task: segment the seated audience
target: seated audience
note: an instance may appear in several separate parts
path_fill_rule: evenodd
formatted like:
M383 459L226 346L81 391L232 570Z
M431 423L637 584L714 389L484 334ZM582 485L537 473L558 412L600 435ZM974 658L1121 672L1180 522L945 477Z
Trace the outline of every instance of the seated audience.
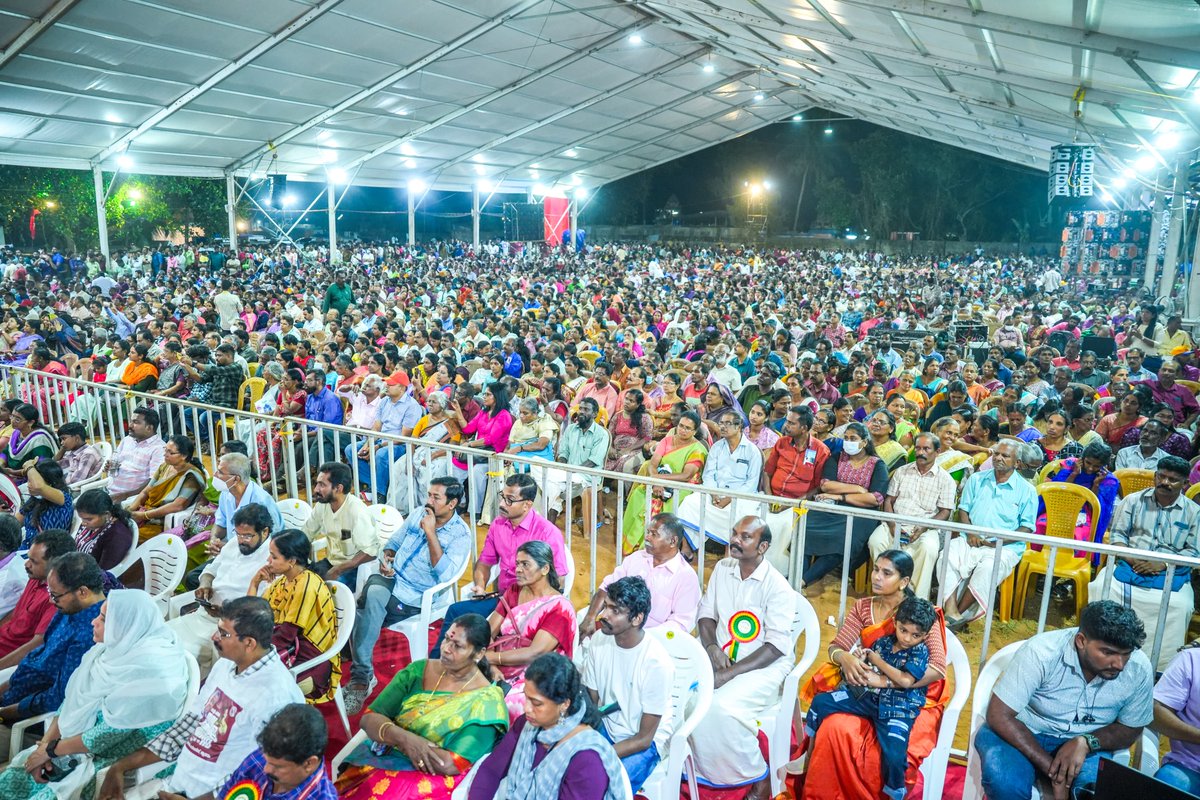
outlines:
M111 570L121 563L135 546L135 541L130 514L123 506L115 503L105 489L90 489L81 494L75 504L75 511L81 523L74 536L77 551L92 555L103 570Z
M675 428L662 439L650 459L639 469L639 473L686 485L699 483L707 456L707 448L697 436L703 426L695 412L688 411L682 414ZM681 488L649 487L645 484L636 484L628 493L622 525L625 552L629 553L641 547L645 528L645 520L662 511L673 511L689 493Z
M654 442L654 421L647 405L645 393L639 388L631 388L622 393L622 408L608 423L608 429L612 442L605 464L605 469L634 474L645 460L643 450Z
M30 462L25 468L26 484L29 496L15 516L24 526L22 549L26 549L37 534L44 530L71 527L74 514L74 500L63 474L61 466L55 461L45 460L39 463Z
M524 689L526 709L501 740L475 776L467 795L467 800L490 800L518 795L537 800L566 796L575 800L609 800L618 796L625 779L622 762L611 745L597 730L601 719L577 670L569 659L556 653L547 653L529 665Z
M378 548L376 529L366 504L354 493L353 478L350 467L340 462L327 462L320 465L313 489L313 512L302 528L310 541L325 537L327 548L325 558L314 564L314 571L328 580L337 580L355 589L357 567L374 559Z
M257 504L251 504L235 512L232 521L236 542L222 548L213 560L204 567L194 596L200 607L174 619L169 623L179 637L181 646L197 658L202 674L207 674L218 655L209 644L218 629L221 610L225 604L244 595L254 576L265 566L270 555L268 540L271 534L272 519L266 508Z
M1183 496L1190 464L1176 456L1167 456L1159 461L1155 471L1153 487L1132 493L1120 501L1110 523L1106 542L1113 545L1194 558L1200 556L1197 546L1197 532L1200 528L1200 506ZM1194 594L1190 581L1190 570L1185 567L1176 567L1170 587L1166 586L1166 563L1151 560L1117 558L1111 561L1089 585L1089 597L1115 600L1133 609L1144 624L1147 639L1142 651L1151 656L1163 593L1167 591L1169 598L1161 648L1155 668L1164 669L1175 652L1184 644L1193 611ZM1112 575L1107 595L1102 591L1108 572Z
M1154 470L1161 459L1171 454L1161 448L1167 432L1166 427L1156 419L1148 419L1139 429L1138 441L1136 445L1124 447L1117 452L1114 469L1131 469Z
M46 578L46 586L50 598L57 610L46 629L42 644L31 650L22 658L7 681L0 685L0 724L10 725L14 722L58 709L62 702L68 681L79 666L84 655L94 645L92 623L100 613L105 597L104 575L92 557L84 553L67 552L50 563Z
M596 618L606 602L608 585L627 577L638 577L646 583L650 591L650 608L641 627L648 629L664 626L688 636L695 625L701 593L698 577L681 552L681 546L686 542L684 527L678 518L668 513L660 513L654 517L646 531L643 548L625 557L613 571L602 580L580 625L580 637L585 640L596 632Z
M149 483L131 500L125 503L134 521L138 523L139 543L143 543L164 531L166 519L169 515L191 508L202 496L208 485L208 478L203 464L196 455L195 442L187 436L177 435L169 437L163 449L163 462L151 477Z
M415 429L423 414L421 404L412 396L408 377L402 370L398 370L383 380L383 387L376 386L381 379L369 375L363 382L361 397L378 404L374 418L369 426L362 426L384 434L408 436L415 435ZM374 491L381 496L387 494L391 480L392 468L395 461L406 453L406 445L379 439L374 443L374 454L365 437L360 442L356 452L351 452L354 444L347 444L345 450L347 462L357 457L359 483L366 487L372 487L372 468L374 476ZM377 397L380 388L385 390L385 396Z
M915 461L901 466L891 476L882 509L885 513L941 521L948 520L955 507L956 486L952 476L935 463L935 454L942 444L936 434L922 433L917 436L913 445ZM941 547L942 529L894 523L880 523L871 534L868 544L872 564L888 549L900 549L909 554L914 563L913 590L917 597L928 599Z
M287 529L274 535L268 542L268 555L266 563L251 579L247 593L251 597L261 594L270 604L275 620L275 632L271 641L285 666L291 668L315 658L330 650L337 639L337 614L332 590L311 568L311 546L305 534L297 529ZM297 680L306 697L316 702L331 701L336 687L340 685L341 661L339 654L299 675Z
M485 494L490 461L486 454L503 452L508 448L513 420L509 406L510 394L502 381L486 385L480 397L482 409L468 421L465 415L466 411L461 400L456 396L448 410L450 416L464 437L463 446L474 448L484 454L473 458L468 475L468 463L460 454L451 457L455 477L468 483L470 494L470 508L477 514L481 511Z
M602 608L597 616L599 636L595 637L582 664L582 680L597 708L615 708L604 716L599 732L612 744L625 769L634 792L638 791L667 751L673 727L671 688L674 680L674 663L660 642L644 632L651 605L650 591L642 577L620 578L608 586Z
M103 800L125 796L130 800L156 800L162 793L196 799L225 785L244 760L256 750L256 737L278 710L288 705L303 702L303 695L271 644L274 626L270 605L263 598L239 596L224 604L211 642L221 657L201 687L200 692L177 721L142 747L113 763L97 796ZM174 764L169 776L140 786L127 795L122 789L127 774L160 761Z
M1058 469L1050 472L1045 480L1063 483L1072 483L1090 490L1096 495L1100 505L1100 512L1096 521L1095 542L1102 542L1105 537L1120 490L1119 483L1107 466L1111 458L1111 450L1102 440L1098 439L1085 447L1081 458L1068 458L1061 461ZM1090 505L1084 505L1080 512L1081 517L1076 527L1075 537L1076 541L1088 541L1091 532L1092 512ZM1035 531L1043 535L1046 526L1044 504L1041 505ZM1083 557L1083 551L1075 551L1075 557Z
M959 519L962 523L1005 531L1033 532L1035 526L1038 500L1034 487L1016 472L1018 443L1007 438L998 444L992 457L993 469L974 473L964 484L959 505ZM994 548L1000 547L1000 570L996 580L1001 582L1013 571L1020 560L1025 545L1006 545L995 539L970 533L950 539L941 557L945 562L946 597L944 607L947 624L953 628L960 628L984 615L992 602L997 588L992 583Z
M326 773L324 756L328 745L328 730L321 713L307 704L289 704L275 713L255 738L259 747L246 757L221 788L200 797L195 800L223 800L237 797L237 793L254 792L248 797L275 800L337 800L337 790Z
M898 609L912 594L913 561L906 552L890 549L875 559L871 580L872 596L858 600L848 612L830 646L828 659L800 690L803 704L811 707L823 693L849 692L845 687L869 687L879 676L866 653L898 632ZM834 715L825 720L808 742L806 759L789 763L788 772L801 772L808 765L804 797L812 798L839 796L861 798L898 795L884 792L884 746L877 735L875 722L861 715ZM900 797L912 788L918 768L936 744L942 710L950 697L946 676L946 641L944 628L940 621L932 625L921 641L927 653L927 662L919 679L911 687L925 690L924 702L906 731L907 764Z
M554 552L546 542L530 540L517 547L515 566L516 581L501 594L497 607L487 619L494 638L486 653L493 670L492 678L505 681L510 687L506 699L512 719L518 717L523 706L522 690L526 667L539 656L553 651L572 658L577 634L576 614L569 598L562 594L563 586L554 565Z
M357 714L376 682L373 661L373 651L382 628L420 614L423 592L458 575L470 557L472 535L458 512L464 498L464 489L456 478L446 476L432 479L423 512L410 514L402 527L380 550L379 573L368 578L360 594L352 641L353 662L349 684L343 691L347 714Z
M106 466L111 480L108 490L114 501L119 503L136 496L143 491L164 460L165 441L159 436L160 416L156 410L139 406L134 411L128 424L129 434L122 439Z
M59 529L46 531L36 536L26 555L23 568L28 579L12 610L0 620L0 669L7 669L16 665L29 653L43 644L45 633L56 612L46 581L50 563L60 556L76 550L75 542L67 531ZM15 521L10 515L4 515L3 519Z
M501 687L490 680L490 666L483 654L492 636L486 620L477 614L463 614L448 626L441 657L413 662L395 675L363 716L361 726L368 739L347 756L346 767L336 779L341 800L374 800L382 796L421 797L427 800L448 800L472 765L489 754L510 725Z
M1180 789L1192 795L1200 795L1200 738L1196 733L1200 720L1197 710L1200 703L1200 647L1194 642L1179 651L1173 658L1155 685L1153 693L1153 732L1169 739L1170 747L1154 777L1158 780Z
M714 440L704 464L701 483L706 487L756 494L760 489L763 461L761 451L743 434L743 422L739 413L730 408L724 411L715 419L721 438ZM705 529L698 539L715 538L717 542L731 529L731 522L749 513L757 513L759 504L726 496L691 493L679 504L678 519L690 530L700 534L701 518Z
M449 399L445 393L435 391L426 401L426 413L417 422L411 432L412 436L430 444L417 446L397 458L391 467L387 497L388 504L408 515L413 509L413 505L425 497L432 478L448 475L450 468L450 460L446 450L438 448L437 444L451 440L447 412ZM410 483L408 464L412 462Z
M764 468L768 481L770 494L786 498L801 499L810 497L818 490L830 452L826 445L811 434L814 418L810 409L797 406L788 410L782 436L768 454ZM768 516L768 523L780 531L780 537L772 537L772 546L766 557L785 577L790 576L793 522L795 515L792 508L785 508L782 512Z
M100 605L89 626L90 646L66 684L64 697L58 710L35 747L14 754L8 767L0 776L0 797L50 800L89 793L97 772L141 747L167 729L180 715L188 700L189 670L185 655L176 645L174 634L164 625L158 605L144 591L124 589L112 592ZM64 767L73 761L75 765L63 774ZM88 558L76 553L77 561Z
M53 458L62 468L65 481L68 485L75 485L92 478L98 477L104 464L100 454L94 446L86 442L87 432L80 422L69 422L58 428L58 438L61 446Z
M1131 747L1154 718L1152 695L1154 672L1145 654L1136 651L1147 637L1136 612L1111 601L1098 601L1083 608L1078 627L1040 633L1023 644L996 683L986 711L986 720L976 733L973 745L981 758L983 789L990 800L1028 800L1038 779L1050 782L1055 798L1070 797L1081 788L1094 785L1101 756L1112 757L1114 751Z
M771 530L761 518L748 516L738 520L729 539L729 555L714 567L699 608L698 633L713 669L715 690L711 707L691 737L697 771L706 784L717 788L751 786L749 798L762 800L769 795L769 774L758 744L756 718L777 705L781 685L795 663L793 625L796 595L785 579L765 558L771 542ZM740 631L736 641L732 630Z
M594 398L586 397L578 403L569 423L563 431L555 462L572 466L579 466L603 470L611 442L610 433L595 421L599 406ZM588 529L593 513L594 491L600 482L599 478L559 469L542 469L538 468L535 472L542 472L543 478L541 484L546 503L548 520L554 524L563 509L565 495L568 502L571 495L576 488L581 491L581 518L584 530Z
M19 484L25 482L25 468L44 459L52 461L58 450L58 444L49 430L40 420L40 414L35 406L28 404L19 404L11 411L10 422L13 430L8 440L0 443L0 466L5 474Z

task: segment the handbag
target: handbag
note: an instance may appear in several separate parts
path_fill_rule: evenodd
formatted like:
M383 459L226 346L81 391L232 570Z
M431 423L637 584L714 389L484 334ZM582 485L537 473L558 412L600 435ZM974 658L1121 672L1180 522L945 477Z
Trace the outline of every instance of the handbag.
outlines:
M520 625L514 625L517 629L516 633L498 636L492 641L491 649L503 652L527 647L532 644L532 639L523 635L520 631ZM499 598L499 605L502 609L502 617L512 617L516 623L515 616L505 597L502 593Z

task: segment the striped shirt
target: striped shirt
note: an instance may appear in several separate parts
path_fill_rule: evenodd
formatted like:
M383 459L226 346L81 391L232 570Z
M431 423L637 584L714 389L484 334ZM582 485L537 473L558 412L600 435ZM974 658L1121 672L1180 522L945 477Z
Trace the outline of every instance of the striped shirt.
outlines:
M1162 507L1155 497L1155 488L1151 487L1134 493L1123 499L1117 508L1109 528L1109 542L1134 548L1194 558L1199 555L1196 539L1200 524L1200 506L1180 494L1171 504Z

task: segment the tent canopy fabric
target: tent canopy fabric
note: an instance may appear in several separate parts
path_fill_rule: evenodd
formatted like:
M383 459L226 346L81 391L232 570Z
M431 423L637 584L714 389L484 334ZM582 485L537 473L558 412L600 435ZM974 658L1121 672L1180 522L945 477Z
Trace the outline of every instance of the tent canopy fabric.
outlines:
M817 107L1044 170L1054 143L1096 143L1100 172L1115 175L1147 156L1165 168L1179 142L1195 144L1200 123L1200 5L1192 0L709 0L166 0L9 0L0 9L0 163L167 174L220 177L284 173L294 180L325 181L330 173L366 185L396 185L416 177L435 189L468 189L484 180L519 192L535 184L599 186Z

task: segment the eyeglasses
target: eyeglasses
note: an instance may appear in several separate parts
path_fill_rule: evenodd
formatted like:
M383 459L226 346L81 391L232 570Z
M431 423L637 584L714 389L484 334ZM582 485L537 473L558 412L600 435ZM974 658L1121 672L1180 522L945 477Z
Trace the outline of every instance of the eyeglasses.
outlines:
M65 591L61 593L56 593L47 585L47 592L53 602L57 603L59 599L67 595L75 593L77 589Z
M739 421L735 420L722 420L717 422L718 427L723 428L733 428L740 427Z
M223 640L231 638L237 638L239 639L244 638L235 633L236 631L232 632L228 632L223 629L218 627L216 631L216 635Z
M501 493L499 496L499 502L503 505L509 505L525 501L521 496L514 497Z

